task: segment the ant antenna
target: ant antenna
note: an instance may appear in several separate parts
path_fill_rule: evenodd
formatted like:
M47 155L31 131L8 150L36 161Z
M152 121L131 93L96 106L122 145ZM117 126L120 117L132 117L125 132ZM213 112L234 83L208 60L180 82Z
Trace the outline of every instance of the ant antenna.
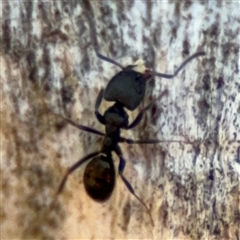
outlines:
M102 55L103 54L97 53L97 56L101 59L113 64L121 68L122 69L124 69L124 67L119 63L114 60Z
M178 68L174 73L175 74L167 74L155 72L151 72L152 74L153 75L164 78L170 79L176 76L181 69L193 59L198 57L200 56L204 56L205 54L205 52L201 51L194 54L185 60ZM126 68L124 67L119 63L114 60L102 55L103 54L97 53L97 56L101 59L108 62L113 64L121 68L122 69Z
M178 68L174 73L175 74L165 74L156 72L152 72L152 74L156 76L165 78L170 79L176 76L181 69L188 63L193 59L198 57L201 56L205 55L205 52L201 51L202 52L198 52L194 54L185 60Z

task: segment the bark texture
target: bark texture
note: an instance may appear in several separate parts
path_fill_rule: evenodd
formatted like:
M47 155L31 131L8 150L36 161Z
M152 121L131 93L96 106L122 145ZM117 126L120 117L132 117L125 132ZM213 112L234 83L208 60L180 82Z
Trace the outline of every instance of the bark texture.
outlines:
M85 1L2 1L1 68L1 189L1 239L8 239L153 239L239 239L240 209L240 184L240 97L239 56L240 22L238 1L134 1ZM86 132L79 131L50 113L60 113L84 125L104 131L103 126L95 120L94 111L95 101L100 89L105 87L112 76L118 72L119 68L97 58L96 50L124 65L130 64L139 58L143 58L147 66L159 72L171 73L185 58L199 50L205 50L206 56L192 60L174 79L157 78L148 84L146 96L138 110L128 113L131 119L154 98L158 97L163 90L168 89L169 95L153 106L139 125L133 131L123 132L124 136L136 139L156 138L164 140L191 140L194 144L176 143L165 143L150 145L121 146L127 163L125 174L137 193L150 209L155 225L151 226L149 217L141 204L128 191L118 176L113 196L103 204L96 203L87 196L82 183L82 178L85 165L71 175L62 194L55 199L56 191L66 169L82 157L101 148L102 138ZM104 102L100 108L103 114L109 103ZM114 156L116 170L119 160Z

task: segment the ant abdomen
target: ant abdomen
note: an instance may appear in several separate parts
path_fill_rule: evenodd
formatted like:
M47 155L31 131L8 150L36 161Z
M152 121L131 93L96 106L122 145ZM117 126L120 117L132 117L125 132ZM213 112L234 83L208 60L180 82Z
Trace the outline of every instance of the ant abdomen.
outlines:
M114 166L113 162L111 158L102 154L92 159L87 165L84 172L83 181L85 189L87 193L90 197L96 201L103 202L107 200L111 195L113 191L115 184L115 173Z

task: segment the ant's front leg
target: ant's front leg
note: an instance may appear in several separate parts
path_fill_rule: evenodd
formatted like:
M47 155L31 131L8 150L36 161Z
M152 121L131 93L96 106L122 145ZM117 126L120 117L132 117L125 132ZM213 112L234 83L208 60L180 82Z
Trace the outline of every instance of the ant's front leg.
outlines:
M154 103L158 100L160 100L164 95L168 94L168 90L164 90L159 97L151 102L151 103L141 110L137 116L131 124L124 129L129 129L133 128L139 124L145 112L151 108Z
M152 101L152 102L140 111L137 116L132 123L125 128L125 129L129 129L133 128L139 124L145 112L150 109L155 101Z
M130 183L129 182L125 177L123 174L123 170L124 172L126 162L122 155L122 153L120 147L117 147L117 149L115 151L118 156L120 160L119 166L118 169L119 174L122 180L127 188L130 192L145 208L150 218L152 226L154 226L154 223L151 214L150 210L140 197L136 195L134 190Z
M102 88L101 91L100 91L96 100L95 107L95 115L99 122L105 125L105 120L104 116L99 113L99 110L98 112L103 96L104 91Z

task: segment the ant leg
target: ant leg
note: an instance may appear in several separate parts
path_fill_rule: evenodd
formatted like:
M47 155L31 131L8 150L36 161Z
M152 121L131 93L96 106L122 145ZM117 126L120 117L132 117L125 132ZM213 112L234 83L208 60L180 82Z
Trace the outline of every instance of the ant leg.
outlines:
M101 91L100 91L96 100L95 107L95 115L99 122L105 125L105 118L98 112L100 111L98 111L103 97L103 93L104 91L102 88Z
M125 68L119 63L114 60L102 55L103 54L97 53L97 56L101 59L108 62L113 64L123 69Z
M156 76L157 76L170 79L171 78L172 78L177 75L180 70L188 63L193 59L198 57L201 56L205 55L205 52L201 51L202 52L198 52L194 54L185 60L177 69L173 74L166 74L154 72L151 72Z
M74 122L70 119L64 117L58 114L52 113L50 114L53 114L64 119L66 121L73 126L81 130L96 134L101 136L105 136L105 134L99 131L89 127L82 125L78 124Z
M172 142L181 143L186 143L190 144L192 143L188 141L176 140L165 140L151 139L135 140L134 140L130 138L126 138L120 137L120 141L119 141L120 143L135 144L155 144L163 142L174 143Z
M164 90L159 97L151 102L151 103L141 110L135 119L130 125L125 128L126 129L130 129L138 125L140 122L145 112L151 108L155 101L159 100L165 95L168 93L168 90Z
M63 178L59 186L57 193L57 195L61 193L64 187L66 182L69 175L78 168L78 167L91 158L92 158L97 155L101 153L103 151L96 151L98 152L94 152L90 154L89 154L78 161L72 166L68 169Z
M124 158L122 157L122 153L120 148L118 147L115 151L118 156L120 160L119 166L118 169L119 174L122 180L127 188L130 192L145 208L150 218L152 226L154 226L154 223L152 218L151 213L149 209L145 203L141 199L141 198L136 195L134 190L130 183L129 182L125 177L123 174L123 173L125 166L126 162Z
M133 128L139 124L145 112L150 109L155 101L155 100L153 101L139 112L139 113L132 123L125 128L125 129L129 129Z

